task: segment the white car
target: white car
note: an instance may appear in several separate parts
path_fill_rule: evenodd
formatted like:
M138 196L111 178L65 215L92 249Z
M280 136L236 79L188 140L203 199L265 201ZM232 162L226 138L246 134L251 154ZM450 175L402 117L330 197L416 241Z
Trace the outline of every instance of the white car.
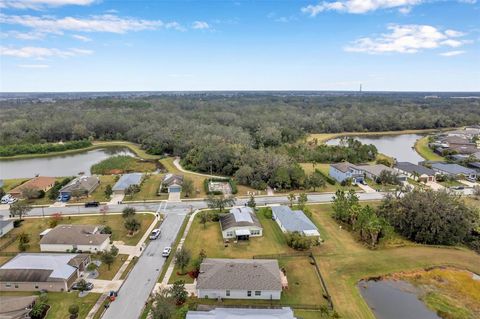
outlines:
M165 247L162 253L163 258L164 257L168 257L170 254L172 249L170 248L172 247Z
M161 229L154 229L151 234L149 238L151 239L149 240L155 240L159 238L161 233L160 230Z
M9 194L6 195L1 198L1 204L10 204L15 203L18 199Z

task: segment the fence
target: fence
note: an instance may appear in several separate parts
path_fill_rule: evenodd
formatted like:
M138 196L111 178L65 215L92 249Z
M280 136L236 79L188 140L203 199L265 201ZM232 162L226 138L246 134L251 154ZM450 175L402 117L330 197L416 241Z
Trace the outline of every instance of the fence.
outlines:
M311 256L311 252L297 252L293 253L276 254L266 255L257 255L253 256L253 259L275 259L279 258L298 257L306 257Z

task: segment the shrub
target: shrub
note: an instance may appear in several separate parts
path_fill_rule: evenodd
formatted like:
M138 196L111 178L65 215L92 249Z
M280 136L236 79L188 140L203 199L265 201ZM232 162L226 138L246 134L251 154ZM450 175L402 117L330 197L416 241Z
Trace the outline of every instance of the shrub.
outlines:
M298 232L291 232L293 233L289 233L286 235L286 239L288 246L296 250L307 250L314 244L314 240L311 238L303 235Z
M73 304L69 306L68 311L70 315L70 318L75 319L73 318L77 318L79 310L79 306L75 304Z

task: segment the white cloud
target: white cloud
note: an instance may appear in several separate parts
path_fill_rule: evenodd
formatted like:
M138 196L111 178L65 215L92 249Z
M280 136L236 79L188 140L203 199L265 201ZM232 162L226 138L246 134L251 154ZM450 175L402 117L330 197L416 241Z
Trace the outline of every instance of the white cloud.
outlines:
M192 24L192 28L195 29L209 29L210 27L210 26L207 22L203 21L196 21Z
M64 50L54 48L34 47L26 47L18 48L6 47L2 46L0 49L0 56L7 56L21 58L29 58L42 59L50 57L60 57L64 58L82 55L89 55L94 52L90 50L80 49L75 48Z
M345 48L346 51L353 52L360 52L372 54L389 53L415 53L427 49L433 49L441 47L458 47L468 42L462 40L452 39L452 33L455 37L459 37L460 32L453 30L442 31L432 26L426 25L388 25L389 32L376 37L365 37L357 39L350 45Z
M41 9L48 6L52 7L56 7L68 5L76 5L83 6L90 5L98 0L0 0L0 8L28 9L40 10Z
M89 42L93 40L92 39L88 37L81 35L74 34L73 36L72 34L72 38L85 42Z
M456 56L461 55L467 52L463 50L457 50L455 51L451 51L440 53L441 56L448 57Z
M10 31L4 32L1 34L1 38L15 38L21 40L39 40L45 38L45 34L43 33L34 31L30 32L21 32L12 30Z
M38 69L42 69L49 68L50 66L46 64L21 64L17 66L21 68Z
M39 32L62 34L65 31L90 32L105 32L122 34L131 31L152 30L164 27L169 29L184 30L178 22L173 22L165 23L159 20L148 20L132 18L122 18L115 15L108 14L96 16L91 16L88 18L83 18L69 17L57 18L50 16L10 15L0 14L0 23L6 24L19 25L31 28Z

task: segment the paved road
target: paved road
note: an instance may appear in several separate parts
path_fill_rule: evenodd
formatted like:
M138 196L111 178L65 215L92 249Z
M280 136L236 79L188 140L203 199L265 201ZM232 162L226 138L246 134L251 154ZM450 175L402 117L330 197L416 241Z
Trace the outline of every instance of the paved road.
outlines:
M168 212L164 221L161 226L161 237L157 240L151 241L139 259L136 265L121 288L117 300L113 302L102 317L104 319L137 319L140 315L145 303L154 287L157 281L165 261L161 255L164 247L169 246L173 243L189 210L184 208L173 207L169 209L167 205Z

